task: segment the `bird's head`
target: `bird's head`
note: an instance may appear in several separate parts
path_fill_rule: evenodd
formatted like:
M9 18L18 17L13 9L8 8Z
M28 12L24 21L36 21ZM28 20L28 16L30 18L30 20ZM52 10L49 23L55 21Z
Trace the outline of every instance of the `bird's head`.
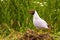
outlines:
M34 15L35 11L36 10L31 9L33 10L28 10L29 13L33 15Z

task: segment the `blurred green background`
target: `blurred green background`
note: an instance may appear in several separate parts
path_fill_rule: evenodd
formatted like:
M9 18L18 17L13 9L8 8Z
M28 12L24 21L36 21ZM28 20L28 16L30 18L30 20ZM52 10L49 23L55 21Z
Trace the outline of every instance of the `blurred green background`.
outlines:
M38 13L41 18L47 21L48 24L51 25L52 29L52 33L55 35L58 35L59 37L60 33L60 0L0 0L0 39L3 38L8 37L6 36L10 35L10 33L14 32L12 31L17 31L22 33L26 31L26 29L28 29L29 28L34 30L35 28L32 22L32 17L28 12L28 10L33 9L35 9Z

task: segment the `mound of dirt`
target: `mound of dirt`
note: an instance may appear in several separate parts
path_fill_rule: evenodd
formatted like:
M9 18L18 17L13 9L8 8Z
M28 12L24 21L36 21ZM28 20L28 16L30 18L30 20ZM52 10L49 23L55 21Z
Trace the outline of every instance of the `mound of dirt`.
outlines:
M44 34L38 34L31 30L29 30L23 35L24 36L19 39L20 40L54 40L53 37L51 37L48 33Z

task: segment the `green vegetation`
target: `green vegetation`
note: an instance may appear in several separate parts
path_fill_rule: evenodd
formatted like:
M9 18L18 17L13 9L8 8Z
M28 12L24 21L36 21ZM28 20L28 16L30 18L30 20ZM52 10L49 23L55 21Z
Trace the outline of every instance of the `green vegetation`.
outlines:
M23 33L25 33L27 29L33 29L33 30L36 30L36 28L34 26L32 22L32 16L28 12L29 9L34 9L37 10L37 11L40 16L43 19L46 20L49 25L51 25L52 28L52 30L51 30L52 33L51 33L52 35L51 36L53 36L55 40L60 40L59 37L60 37L60 0L0 0L0 40L6 39L5 40L13 40L13 39L15 40L18 37L15 35L22 34L23 35ZM11 35L13 35L13 38L11 39L10 37L11 37ZM9 39L10 38L10 39ZM15 38L15 39L14 38Z

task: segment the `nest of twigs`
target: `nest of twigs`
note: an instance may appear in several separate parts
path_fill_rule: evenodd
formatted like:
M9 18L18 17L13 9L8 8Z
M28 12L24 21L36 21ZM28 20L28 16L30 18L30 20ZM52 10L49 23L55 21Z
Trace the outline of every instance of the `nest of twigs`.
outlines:
M19 39L20 40L54 40L53 37L51 37L48 33L44 34L38 34L31 30L29 30L23 35L24 36Z

